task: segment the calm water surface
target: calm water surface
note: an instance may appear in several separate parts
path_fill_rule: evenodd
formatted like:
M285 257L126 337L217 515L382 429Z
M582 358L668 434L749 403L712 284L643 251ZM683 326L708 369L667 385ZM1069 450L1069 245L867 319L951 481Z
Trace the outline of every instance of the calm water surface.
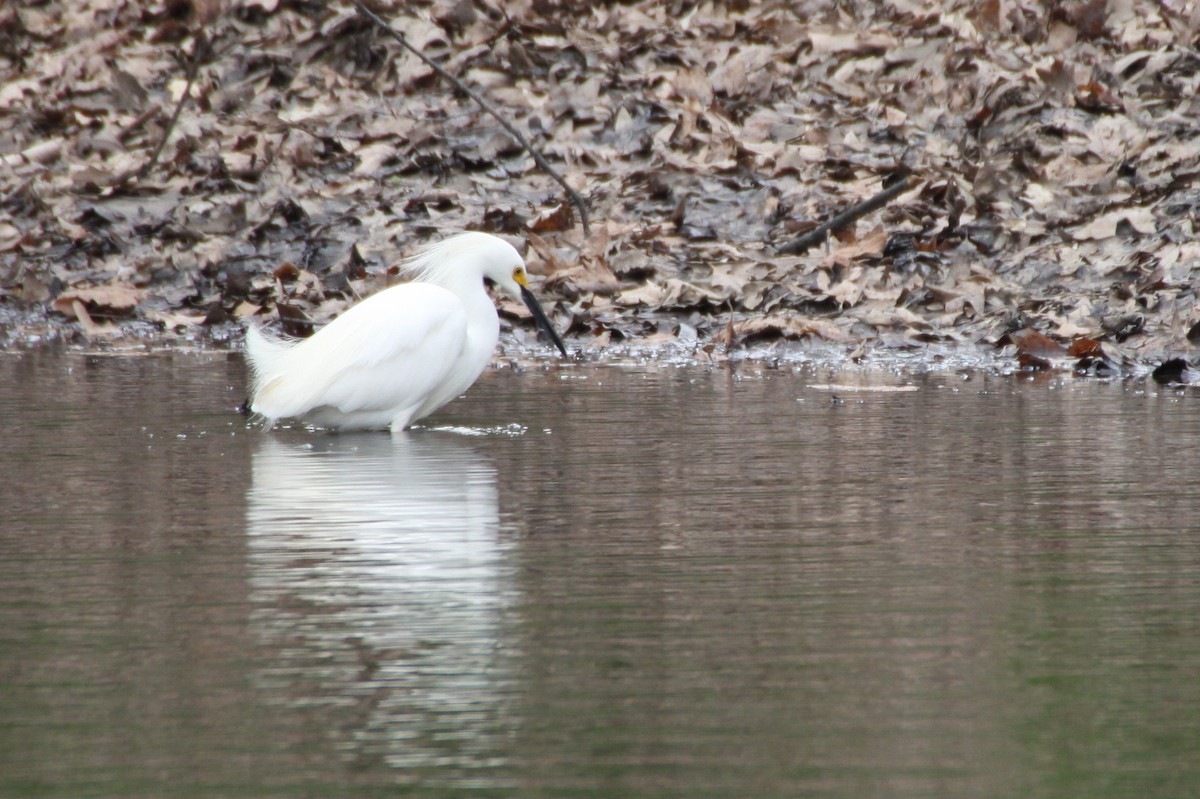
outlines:
M0 797L90 797L1197 797L1200 787L1200 396L1145 384L931 374L908 378L798 371L567 367L523 373L497 369L426 428L403 436L255 429L231 411L245 391L241 361L225 356L92 357L42 354L0 359ZM829 391L819 383L912 384L910 392Z

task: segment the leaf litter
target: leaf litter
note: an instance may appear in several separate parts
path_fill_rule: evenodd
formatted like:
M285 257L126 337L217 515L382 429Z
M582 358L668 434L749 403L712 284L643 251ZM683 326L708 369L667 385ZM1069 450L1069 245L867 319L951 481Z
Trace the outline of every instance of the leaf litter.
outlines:
M627 346L688 353L709 360L833 347L847 354L1002 346L1026 368L1115 373L1192 358L1199 337L1197 210L1200 206L1200 60L1193 47L1200 15L1185 2L887 2L853 7L825 1L584 4L555 0L382 0L369 6L430 58L485 97L538 148L590 207L591 234L586 236L564 190L495 120L357 13L352 3L291 0L103 0L84 4L45 0L0 8L0 338L9 347L54 340L108 348L122 342L234 345L246 320L269 322L301 335L396 279L401 258L427 240L468 228L503 234L524 250L551 316L576 349L597 359ZM787 244L891 185L899 175L910 181L894 198L810 248L790 255ZM534 345L523 309L501 303L508 343Z

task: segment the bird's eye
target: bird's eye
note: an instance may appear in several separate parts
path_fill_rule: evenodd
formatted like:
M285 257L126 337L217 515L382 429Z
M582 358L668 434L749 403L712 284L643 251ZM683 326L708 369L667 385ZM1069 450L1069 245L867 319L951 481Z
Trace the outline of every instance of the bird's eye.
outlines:
M513 270L512 277L515 281L520 282L523 276L523 271L519 266Z

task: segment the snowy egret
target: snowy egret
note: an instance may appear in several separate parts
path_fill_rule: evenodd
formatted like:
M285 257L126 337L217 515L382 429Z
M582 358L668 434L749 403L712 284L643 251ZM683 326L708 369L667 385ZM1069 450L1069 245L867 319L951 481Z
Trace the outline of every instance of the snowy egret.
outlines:
M414 280L384 290L354 305L311 337L296 341L270 337L252 325L247 331L245 350L252 373L250 410L273 422L292 417L325 428L403 430L468 390L489 363L499 337L499 317L483 283L486 279L514 298L520 298L565 357L567 350L529 289L524 260L508 242L486 233L468 232L433 245L407 263L405 270Z

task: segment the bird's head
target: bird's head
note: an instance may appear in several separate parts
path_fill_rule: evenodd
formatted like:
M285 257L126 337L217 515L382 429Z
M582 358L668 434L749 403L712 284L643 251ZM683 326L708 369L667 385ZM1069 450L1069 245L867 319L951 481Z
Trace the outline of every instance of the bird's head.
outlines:
M550 337L555 345L564 356L568 354L565 346L529 288L529 281L524 260L513 246L501 238L483 232L468 232L454 236L435 245L414 260L414 271L429 282L441 282L452 273L456 277L460 276L462 267L468 264L479 272L479 279L489 281L510 297L523 302L530 311L536 322Z
M534 317L536 324L546 332L563 356L568 355L565 345L557 333L535 297L529 287L528 278L523 260L517 255L518 262L512 266L506 278L493 280L499 287L515 299L521 299Z

